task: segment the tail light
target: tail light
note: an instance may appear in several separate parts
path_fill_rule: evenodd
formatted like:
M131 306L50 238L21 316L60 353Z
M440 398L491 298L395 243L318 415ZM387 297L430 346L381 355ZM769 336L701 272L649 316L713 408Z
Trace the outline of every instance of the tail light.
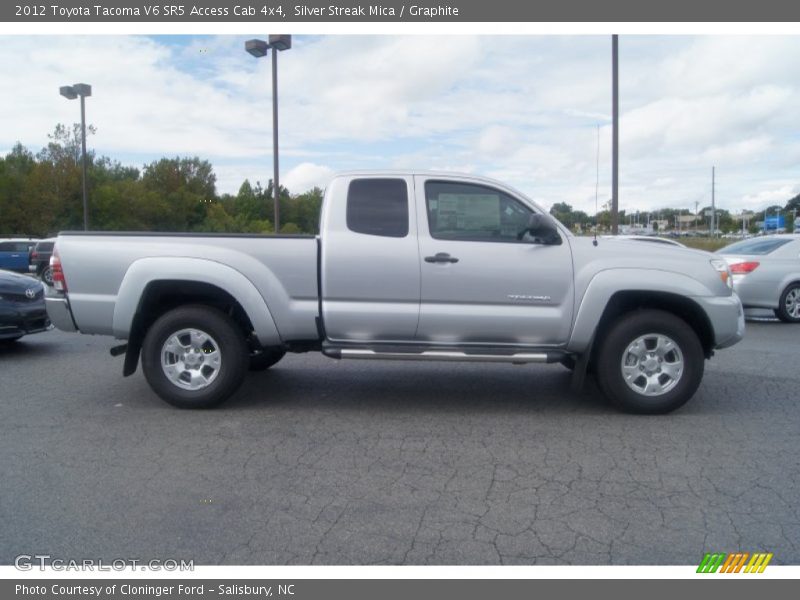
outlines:
M50 265L52 276L53 285L56 290L66 293L67 291L67 286L59 254L57 248L54 247L50 260Z
M31 260L32 258L34 260L38 258L38 252L35 250L34 249L31 253Z
M731 273L735 275L744 275L748 274L752 272L758 267L760 263L755 261L747 261L745 262L735 263L730 266Z

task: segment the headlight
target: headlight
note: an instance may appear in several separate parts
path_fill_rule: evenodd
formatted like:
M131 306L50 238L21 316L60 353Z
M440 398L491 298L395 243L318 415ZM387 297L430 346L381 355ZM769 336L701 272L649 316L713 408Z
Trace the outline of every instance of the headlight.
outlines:
M733 289L733 283L730 268L726 260L720 259L712 259L710 262L711 266L717 271L722 281L728 288Z

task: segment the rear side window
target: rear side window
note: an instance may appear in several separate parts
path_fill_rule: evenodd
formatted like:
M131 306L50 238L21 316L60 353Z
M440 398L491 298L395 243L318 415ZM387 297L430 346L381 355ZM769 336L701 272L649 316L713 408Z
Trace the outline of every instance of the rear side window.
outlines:
M767 255L792 240L788 238L766 239L759 239L747 240L730 245L718 251L721 254Z
M346 216L347 226L353 232L371 235L402 238L407 236L409 231L409 202L406 182L402 179L356 179L351 182L348 190Z

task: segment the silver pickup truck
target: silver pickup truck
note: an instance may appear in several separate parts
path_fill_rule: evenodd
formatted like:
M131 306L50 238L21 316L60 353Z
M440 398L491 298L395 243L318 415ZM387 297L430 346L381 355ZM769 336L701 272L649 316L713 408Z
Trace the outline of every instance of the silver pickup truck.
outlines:
M113 336L127 343L111 348L112 355L125 354L123 375L133 374L139 362L152 389L167 402L180 407L210 407L232 396L248 371L271 367L288 352L319 351L333 359L368 359L560 363L573 370L573 387L580 388L586 373L593 373L603 393L622 410L661 414L679 407L695 394L713 350L736 344L744 334L743 309L732 288L727 262L703 252L636 241L598 240L574 236L526 196L496 181L470 176L422 172L354 172L337 175L327 187L321 217L321 236L299 236L66 232L59 235L52 261L54 287L46 299L50 320L62 330Z

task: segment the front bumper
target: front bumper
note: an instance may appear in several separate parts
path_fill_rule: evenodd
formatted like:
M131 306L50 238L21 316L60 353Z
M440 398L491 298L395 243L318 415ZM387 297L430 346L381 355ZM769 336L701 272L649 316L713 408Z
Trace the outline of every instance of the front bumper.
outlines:
M34 306L7 303L0 306L0 340L15 338L25 335L46 331L52 328L51 322L43 306L39 303Z
M54 326L60 330L68 332L73 332L77 331L71 312L68 299L61 295L56 295L57 293L47 288L45 295L45 302L47 315Z
M726 348L734 345L743 339L745 331L745 321L743 307L738 295L734 293L730 296L724 297L717 296L711 297L695 297L696 301L703 307L708 317L714 333L714 348L719 349Z

